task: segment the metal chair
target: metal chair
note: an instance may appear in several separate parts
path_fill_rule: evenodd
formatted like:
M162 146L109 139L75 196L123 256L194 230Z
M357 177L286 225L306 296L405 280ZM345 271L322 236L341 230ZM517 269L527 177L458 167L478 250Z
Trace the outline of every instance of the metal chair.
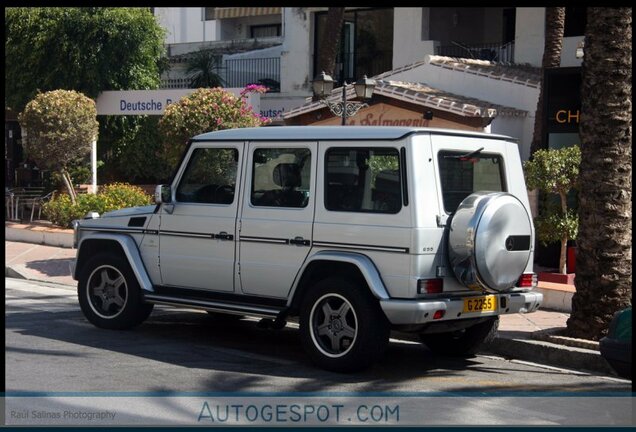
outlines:
M38 208L38 221L41 217L42 206L48 201L54 197L55 191L53 191L44 196L33 198L31 202L31 211L30 222L34 222L33 221L34 214L36 207Z

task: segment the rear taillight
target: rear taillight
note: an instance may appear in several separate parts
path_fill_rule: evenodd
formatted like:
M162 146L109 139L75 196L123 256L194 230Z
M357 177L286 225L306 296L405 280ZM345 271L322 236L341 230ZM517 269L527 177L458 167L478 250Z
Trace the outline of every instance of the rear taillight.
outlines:
M443 279L439 278L435 279L422 279L418 280L417 286L417 290L418 294L424 294L443 293Z
M522 274L518 281L517 285L518 287L527 288L532 288L537 286L537 275L534 273L524 273L526 274Z

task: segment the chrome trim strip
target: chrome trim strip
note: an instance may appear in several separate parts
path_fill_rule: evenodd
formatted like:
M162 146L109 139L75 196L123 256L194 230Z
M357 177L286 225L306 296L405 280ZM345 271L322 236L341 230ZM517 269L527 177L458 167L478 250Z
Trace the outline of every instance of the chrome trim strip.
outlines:
M215 238L215 234L211 233L202 233L188 232L172 231L160 230L158 235L163 235L179 237L183 237L206 238L213 239Z
M146 231L142 228L137 228L115 227L108 227L94 226L88 227L80 225L77 229L84 231L97 231L116 232L127 233L125 234L132 233L143 233Z
M239 241L244 242L270 243L273 244L289 244L289 239L272 238L262 237L261 237L240 236Z
M264 308L262 307L232 304L214 301L209 301L181 298L170 297L151 294L145 294L144 299L150 303L163 304L174 306L189 306L208 310L225 312L244 313L254 316L269 317L276 317L280 312L281 310Z
M388 252L405 253L409 253L409 248L395 247L380 246L372 245L352 244L318 241L314 241L313 244L318 247L341 248L347 249L366 250L370 250Z

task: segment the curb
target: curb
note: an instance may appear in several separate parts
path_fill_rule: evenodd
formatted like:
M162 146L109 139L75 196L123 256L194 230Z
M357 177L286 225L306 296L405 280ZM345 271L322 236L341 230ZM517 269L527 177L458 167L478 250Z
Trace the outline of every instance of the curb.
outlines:
M67 286L71 287L75 287L77 285L74 283L66 283L62 281L54 280L49 279L26 276L21 272L12 267L5 266L5 277L11 278L31 281L36 282L48 283L49 284L53 283L59 285Z
M48 227L23 225L17 224L11 224L5 223L5 240L12 241L45 245L57 247L69 248L73 248L73 230L53 229Z
M5 277L27 280L27 278L23 275L12 268L7 266L5 268Z
M538 286L534 290L543 294L542 308L554 310L562 312L571 313L571 307L574 291L568 291L560 289L549 288L541 285L541 281Z
M612 376L618 376L605 359L601 356L600 351L589 349L562 345L542 340L522 339L496 337L492 342L484 346L483 350L507 358L511 358L552 365L568 369L583 370L601 373Z

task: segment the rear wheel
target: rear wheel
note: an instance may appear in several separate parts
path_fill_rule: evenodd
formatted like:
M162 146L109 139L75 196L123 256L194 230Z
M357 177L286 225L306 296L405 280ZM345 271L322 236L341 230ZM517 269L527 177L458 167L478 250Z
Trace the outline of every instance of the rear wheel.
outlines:
M137 326L147 318L153 309L153 305L144 303L139 285L127 261L122 257L113 253L102 253L90 258L80 273L78 287L78 297L81 309L85 317L97 327L109 329L127 329Z
M469 356L475 354L482 344L492 341L496 335L499 321L499 317L494 317L468 328L452 332L429 334L421 334L420 338L423 343L427 345L430 350L437 354L456 356Z
M330 278L317 283L303 300L300 312L300 329L303 346L313 361L322 368L339 372L349 372L361 370L369 366L381 356L388 345L390 326L377 301L369 292L366 286L360 287L348 280L337 278Z

